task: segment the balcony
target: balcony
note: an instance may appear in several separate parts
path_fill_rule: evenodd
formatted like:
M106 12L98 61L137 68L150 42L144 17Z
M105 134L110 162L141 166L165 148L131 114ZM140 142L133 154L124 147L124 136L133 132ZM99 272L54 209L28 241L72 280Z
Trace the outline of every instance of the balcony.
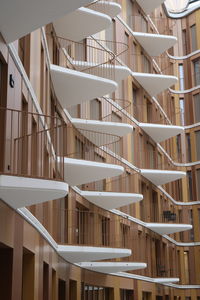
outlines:
M54 27L57 35L60 37L68 39L75 41L79 41L86 38L91 35L95 34L111 26L112 21L111 17L110 17L104 13L101 13L88 8L85 8L81 7L75 11L65 16L64 17L53 22Z
M110 1L102 0L97 0L99 1L94 1L86 6L89 8L96 11L103 13L111 17L112 19L116 17L121 11L121 6L120 4L109 0Z
M146 227L151 230L161 235L171 234L188 230L190 230L194 227L192 225L186 224L176 224L152 223L146 223Z
M102 208L107 210L114 209L127 205L128 205L139 202L139 201L143 200L143 195L139 194L129 193L125 193L105 192L85 191L81 191L81 196L82 196L90 202Z
M153 97L162 92L168 88L172 86L177 83L178 79L178 78L174 76L158 74L142 73L136 72L132 72L133 77L137 80L140 85L147 91L149 95Z
M28 206L37 204L61 198L66 196L68 192L68 184L64 182L58 181L41 179L24 177L3 175L0 175L0 198L10 206L15 209Z
M98 40L91 38L81 42L74 42L70 40L64 39L56 36L54 29L52 27L52 31L48 35L53 39L57 46L59 52L60 62L61 66L51 64L51 75L56 95L61 104L64 108L79 104L85 101L97 98L110 94L116 90L118 86L116 80L120 82L132 73L129 68L115 65L115 61L116 57L123 54L127 51L128 47L125 43L117 43L106 41ZM116 54L110 49L116 48ZM84 59L87 52L87 63Z
M176 171L171 170L167 170L141 169L141 175L143 176L157 186L169 183L170 182L172 182L182 178L186 176L186 172Z
M170 138L175 136L184 132L184 127L180 126L165 125L159 124L141 123L139 125L153 140L157 143L159 143Z
M60 0L56 1L41 1L37 0L33 2L24 0L20 1L19 0L13 1L8 0L3 3L1 8L0 15L0 31L5 39L6 43L10 43L20 38L45 25L50 23L66 14L70 13L78 8L91 2L91 0L80 0L66 1Z
M89 260L90 261L95 261L109 259L121 258L130 256L132 252L130 249L113 248L105 247L94 247L84 246L58 245L58 249L57 250L60 256L64 258L66 260L72 263L84 262Z
M64 123L58 118L35 113L11 109L0 108L0 119L2 131L2 142L1 146L2 152L2 159L0 165L0 196L7 204L16 209L22 207L40 203L64 197L68 192L68 185L64 181L64 158L60 151L65 138L61 141L60 137L64 129ZM58 163L58 153L60 159Z
M71 186L74 186L96 181L107 178L121 175L124 171L124 167L116 165L107 163L99 163L99 162L83 160L79 159L65 158L64 161L64 178L67 183Z
M133 274L128 273L124 272L121 272L114 274L120 276L127 278L129 278L137 280L142 280L147 282L151 282L159 284L174 283L179 282L179 278L162 277L157 277L155 278L144 276Z
M154 11L154 9L160 6L164 1L165 0L152 0L148 1L144 0L137 0L137 2L141 7L146 14L149 14Z
M76 70L116 81L118 84L132 74L130 69L128 67L116 64L116 58L120 58L127 59L128 51L128 45L124 43L97 39L91 37L82 42L77 42L57 36L55 32L53 32L53 37L59 48L68 66Z
M62 67L55 65L51 65L51 76L55 92L58 99L63 107L67 108L74 105L80 104L88 100L94 99L110 93L114 92L117 87L117 83L115 81L107 79L97 76Z
M177 40L177 38L173 36L167 35L155 34L138 32L134 32L133 34L134 36L140 44L150 56L154 56L152 57L158 56L176 44Z
M72 118L72 122L76 128L82 132L91 142L98 146L110 144L119 140L119 137L122 137L132 132L133 130L133 126L129 125L130 124L111 122L107 122L92 120L88 120ZM94 132L94 134L93 135L90 133Z
M143 269L147 267L147 264L143 263L125 262L83 262L76 265L80 266L80 267L91 271L103 273L113 273L127 271L131 271Z
M110 71L109 73L109 69L114 68L114 80L119 84L120 84L122 80L126 79L128 76L132 74L131 70L128 67L117 65L112 66L108 64L100 65L98 67L97 63L92 63L81 61L73 61L73 64L78 71L83 71L88 69L91 68L91 69L95 67L96 69L96 74L99 74L102 70L103 67L105 70L105 75L107 79L112 79L113 77L113 75Z

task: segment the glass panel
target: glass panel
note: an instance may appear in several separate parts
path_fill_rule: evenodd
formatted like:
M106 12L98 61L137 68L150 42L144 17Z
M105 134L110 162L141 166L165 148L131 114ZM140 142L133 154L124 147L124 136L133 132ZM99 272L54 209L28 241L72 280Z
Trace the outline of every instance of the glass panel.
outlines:
M191 39L191 50L192 52L196 50L197 50L197 46L196 33L196 24L195 24L190 27Z
M188 195L189 201L192 201L193 199L192 183L192 172L191 171L187 171L188 185Z
M200 85L200 59L197 60L193 62L194 66L194 82L195 86Z
M179 78L180 90L184 90L184 71L183 64L179 64Z
M193 96L194 104L194 108L195 120L196 124L198 122L200 122L200 93L197 94Z
M184 98L180 98L180 113L181 125L184 126L185 124L184 117L185 113L184 102Z
M95 99L91 101L90 104L90 118L93 120L100 120L101 118L101 102L99 100Z
M198 169L196 170L197 180L197 201L200 201L200 169Z
M196 131L195 133L196 141L196 158L199 162L200 158L200 131Z

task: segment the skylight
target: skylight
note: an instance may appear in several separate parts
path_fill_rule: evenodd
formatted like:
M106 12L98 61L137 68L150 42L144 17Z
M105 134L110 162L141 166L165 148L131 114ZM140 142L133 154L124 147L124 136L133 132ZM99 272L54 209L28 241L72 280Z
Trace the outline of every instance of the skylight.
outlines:
M184 11L187 7L189 2L191 1L188 0L166 0L165 2L166 8L167 6L168 11L172 12L176 12L176 13Z

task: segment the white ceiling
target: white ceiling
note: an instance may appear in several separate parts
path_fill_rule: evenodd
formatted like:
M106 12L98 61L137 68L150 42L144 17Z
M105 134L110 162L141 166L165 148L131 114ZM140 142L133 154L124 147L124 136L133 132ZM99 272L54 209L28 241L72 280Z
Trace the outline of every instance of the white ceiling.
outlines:
M117 208L134 203L135 203L142 200L143 199L143 195L139 194L123 193L103 192L83 191L81 191L81 195L89 201L94 204L98 206L108 210Z
M85 136L92 142L96 145L99 146L106 145L114 142L119 140L119 137L125 136L133 131L133 126L128 124L122 123L110 122L106 122L93 120L89 120L79 119L74 118L70 121L79 129L82 129L81 133Z
M26 177L0 175L0 198L4 200L8 205L14 208L19 208L57 199L61 198L66 196L68 192L68 185L64 182L50 180L38 179Z
M111 93L115 91L118 86L116 82L111 80L100 77L95 76L82 72L80 72L65 68L54 65L51 65L51 76L53 83L56 95L58 99L62 106L62 107L66 108L77 104L81 104L82 102L94 99Z
M93 7L95 8L94 9L99 11L99 12L103 13L107 12L105 13L110 16L112 18L116 17L121 11L121 5L115 2L101 1L97 1L94 6L90 6L88 7L92 9L93 9Z
M144 73L132 72L133 77L137 80L142 87L148 92L150 96L155 96L161 92L162 92L173 85L177 83L178 79L177 77L173 76L172 76L157 74Z
M105 247L97 247L79 246L59 245L57 250L60 255L65 259L70 262L74 263L88 261L92 261L109 259L125 257L130 256L132 252L130 249L113 248Z
M178 126L167 125L157 124L144 123L140 123L139 125L154 141L158 143L168 139L184 132L184 127Z
M103 179L112 177L120 175L124 172L124 168L121 166L113 164L94 162L96 161L90 161L77 159L65 158L64 163L64 174L65 180L69 185L74 186L96 181Z
M143 269L147 267L147 264L145 263L119 262L84 262L77 264L81 267L92 271L104 273L112 273L116 272L129 271L134 270Z
M176 44L177 40L177 38L173 36L167 35L154 34L146 33L134 32L133 34L134 36L140 44L146 51L149 55L154 57L157 56L158 56Z
M111 25L112 21L112 20L108 15L86 8L80 8L75 11L65 16L60 19L58 19L53 23L57 36L71 40L75 41L79 41L89 36L97 33L107 28Z
M165 0L137 0L138 3L142 8L146 14L149 14L154 11L154 9L160 6Z
M177 13L183 11L187 6L189 2L188 0L165 0L165 4L167 8L170 12L175 12Z
M71 1L65 0L36 0L32 1L28 0L1 0L0 19L0 31L8 44L31 32L73 11L80 7L92 2L91 0L75 0Z
M185 172L169 170L145 169L141 169L141 175L142 175L154 184L158 186L180 179L186 176L186 174Z
M156 223L148 223L147 222L146 227L157 233L161 235L170 234L172 234L178 232L184 231L192 229L192 225L186 224L180 224Z

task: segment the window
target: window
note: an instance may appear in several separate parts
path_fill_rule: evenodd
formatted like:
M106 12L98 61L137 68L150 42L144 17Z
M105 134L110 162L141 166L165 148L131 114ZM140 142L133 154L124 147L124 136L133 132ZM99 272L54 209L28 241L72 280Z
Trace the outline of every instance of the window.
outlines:
M132 67L133 71L137 71L137 52L136 48L137 50L137 46L134 41L132 44L132 50L131 57L132 61L131 59L132 65Z
M189 282L189 253L188 251L184 251L184 265L185 273L184 271L185 275L185 284L188 284Z
M179 209L178 212L178 218L180 225L183 221L182 220L182 209ZM184 232L181 232L179 233L180 241L183 241L183 236L184 238L183 233Z
M197 50L197 46L196 31L196 24L195 24L190 27L191 41L191 52L192 52L196 50Z
M162 161L162 157L161 153L158 152L157 161L157 167L158 169L162 169L163 166Z
M140 25L139 23L140 27L140 31L143 32L148 32L148 23L144 16L141 14L140 15Z
M195 86L200 85L200 59L197 60L193 62L194 70L194 82Z
M179 156L177 158L180 162L181 156L181 135L179 135L181 134L177 135L176 139L177 149L177 155Z
M48 264L44 262L43 265L43 300L48 300L49 298L49 266Z
M90 241L88 241L88 234L89 236L88 229L88 215L87 211L85 207L79 204L77 204L76 211L76 227L75 231L76 237L76 243L79 244L85 244Z
M132 24L133 6L133 4L131 0L126 0L126 16L127 24L131 27L134 27L134 24ZM135 28L131 28L133 29Z
M179 64L179 80L180 90L184 90L184 71L183 64Z
M110 242L110 219L106 217L102 216L100 217L101 219L101 229L102 245L105 246L109 246Z
M137 110L137 90L133 84L132 86L132 107L133 115L136 119L138 117Z
M45 58L44 49L41 43L41 51L40 68L40 105L43 111L45 111L46 105L46 82L47 84L46 75L46 71L45 73L46 67Z
M140 184L141 189L140 191L143 196L144 196L144 200L139 202L140 206L140 219L144 221L145 221L145 212L144 203L146 191L146 187L145 183L141 182L141 186Z
M200 169L198 169L196 170L197 184L197 200L200 201Z
M180 105L180 113L181 125L184 126L185 124L184 117L185 119L185 113L184 102L184 98L180 98L180 103L179 101Z
M190 133L186 133L186 144L187 150L186 148L187 154L187 158L188 162L191 162L191 146Z
M84 157L84 145L82 141L77 137L75 137L75 154L74 154L76 158L83 159Z
M188 212L189 214L189 222L192 226L193 224L193 212L191 208ZM192 228L189 232L190 240L192 240L193 242L194 238L194 228Z
M177 181L177 196L179 201L182 201L183 200L182 196L183 198L182 193L182 180L180 179L178 180Z
M152 192L152 196L151 211L151 222L157 222L158 220L158 196L157 192L153 191Z
M193 95L194 107L194 113L195 121L196 123L200 122L200 93Z
M115 20L112 20L112 25L107 28L105 32L105 38L107 42L108 40L107 45L107 47L114 51L115 50L111 48L113 48L113 44L108 41L115 41L115 33L116 35L115 26Z
M71 299L76 300L77 298L77 281L73 280L69 280L69 299Z
M138 146L139 150L138 148L139 152L139 160L140 168L142 168L144 163L143 158L143 152L144 154L143 147L143 137L140 133L139 135L139 143L138 144L139 148Z
M134 153L135 155L134 150L134 145L135 133L135 129L133 129L133 132L131 134L131 161L133 164L135 160L135 156Z
M65 300L66 298L66 282L64 280L58 279L58 300Z
M120 300L130 300L134 299L133 296L134 298L134 294L133 290L120 289Z
M151 300L152 298L152 294L149 292L142 292L142 300Z
M147 164L149 161L149 168L154 169L155 167L155 149L153 145L149 143L148 144L148 154L147 158L148 156Z
M122 118L117 114L118 113L112 112L111 117L111 121L114 122L121 123L122 122Z
M145 97L146 102L147 116L147 122L150 123L152 122L152 103L146 98Z
M82 282L81 285L81 299L84 300L91 300L96 299L100 300L109 299L114 299L114 289L110 288L106 288L97 286L92 286L86 285L86 284ZM75 299L70 297L70 299Z
M1 298L8 300L9 300L13 299L12 294L12 287L13 267L13 249L1 243L0 244L0 280L1 294ZM32 291L31 287L30 288Z
M188 185L188 197L189 201L193 201L193 196L192 181L192 172L191 171L187 171L187 175Z
M130 247L129 243L130 237L130 227L127 225L121 223L120 225L121 231L121 247L125 248L129 248Z
M101 102L99 100L95 99L91 101L90 102L90 116L92 120L101 120L102 115Z
M30 35L27 35L19 39L18 50L19 56L27 74L29 77L30 69Z
M195 132L196 142L196 158L199 162L200 158L200 130Z
M145 56L142 52L141 54L142 60L142 69L143 67L142 71L145 73L150 73L151 71L151 65L149 60L146 55Z
M71 117L76 118L80 118L80 105L74 105L70 107L69 106L68 111Z
M186 55L187 53L187 40L186 31L185 28L182 32L182 41L183 51L183 55Z
M101 179L103 180L95 181L94 183L94 187L96 191L103 191L105 189L106 179ZM105 161L105 160L102 156L95 152L94 155L94 159L97 163L98 162L104 163Z

